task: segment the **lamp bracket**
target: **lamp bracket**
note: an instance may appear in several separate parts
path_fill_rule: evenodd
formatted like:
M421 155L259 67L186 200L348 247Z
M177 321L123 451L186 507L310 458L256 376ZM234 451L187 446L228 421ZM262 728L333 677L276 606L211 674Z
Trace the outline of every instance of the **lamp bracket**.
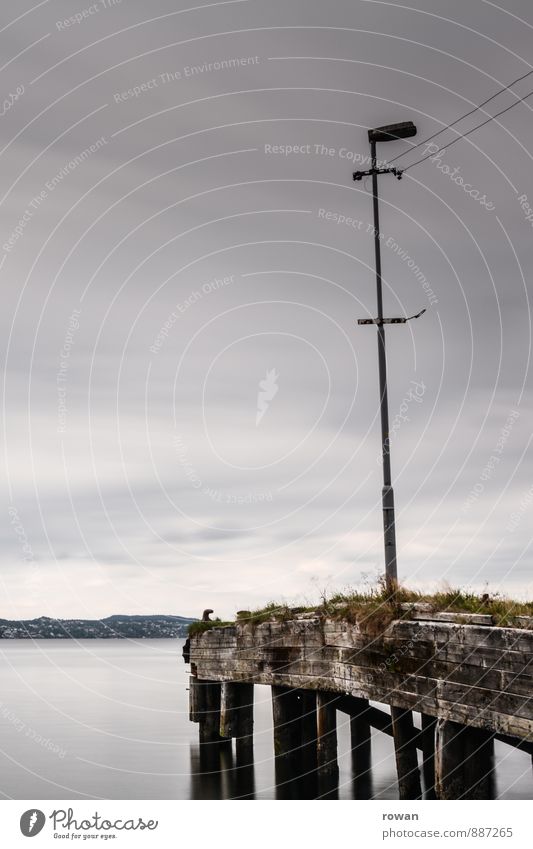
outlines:
M376 174L381 174L390 173L394 174L399 181L402 177L403 171L396 168L393 167L389 168L373 168L363 171L357 171L353 172L353 181L359 181L363 179L363 177L370 176Z

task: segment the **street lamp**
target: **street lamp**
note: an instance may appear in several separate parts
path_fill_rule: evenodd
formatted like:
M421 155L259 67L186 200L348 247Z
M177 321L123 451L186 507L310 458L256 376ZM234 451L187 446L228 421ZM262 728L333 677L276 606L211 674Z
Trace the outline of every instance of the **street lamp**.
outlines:
M409 121L372 129L368 131L368 137L370 142L379 142L392 141L411 137L416 135L417 130L413 122Z
M366 171L358 171L353 174L354 181L360 180L365 176L372 176L373 211L377 301L377 318L359 320L359 324L376 324L377 329L382 447L383 481L382 499L385 557L385 578L388 591L392 594L396 591L398 581L396 551L394 498L391 475L387 379L385 336L385 324L403 324L411 318L418 318L425 310L411 317L392 318L383 318L383 307L380 237L377 175L381 173L392 173L400 180L403 171L395 168L377 168L376 143L394 141L414 136L417 131L413 123L409 121L368 130L371 153L371 168Z

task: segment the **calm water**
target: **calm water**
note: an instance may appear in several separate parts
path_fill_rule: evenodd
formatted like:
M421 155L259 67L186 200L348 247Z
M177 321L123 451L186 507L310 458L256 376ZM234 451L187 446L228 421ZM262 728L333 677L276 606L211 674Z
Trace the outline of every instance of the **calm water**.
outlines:
M116 641L112 640L56 641L5 641L1 643L0 741L1 791L4 798L27 799L82 798L214 798L252 794L260 800L275 796L270 690L266 687L255 687L255 762L252 770L236 770L231 753L226 752L223 774L202 775L196 726L188 720L187 670L181 657L183 640ZM497 743L497 791L501 798L533 798L533 780L530 756ZM392 741L380 733L373 733L373 786L375 798L397 798ZM338 712L340 784L339 798L352 798L348 717Z

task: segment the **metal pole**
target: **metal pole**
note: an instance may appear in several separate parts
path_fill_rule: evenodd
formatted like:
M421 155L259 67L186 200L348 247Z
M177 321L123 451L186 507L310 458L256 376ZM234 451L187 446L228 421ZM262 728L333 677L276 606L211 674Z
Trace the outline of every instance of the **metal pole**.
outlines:
M384 324L378 321L377 326L380 398L382 446L383 483L382 500L384 535L385 563L385 577L387 588L391 593L397 589L397 571L395 525L394 495L391 478L387 378L387 373L385 339L385 329ZM374 171L372 176L374 232L377 301L377 316L378 320L383 320L383 306L378 193L378 185L376 169L376 142L371 141L371 166Z

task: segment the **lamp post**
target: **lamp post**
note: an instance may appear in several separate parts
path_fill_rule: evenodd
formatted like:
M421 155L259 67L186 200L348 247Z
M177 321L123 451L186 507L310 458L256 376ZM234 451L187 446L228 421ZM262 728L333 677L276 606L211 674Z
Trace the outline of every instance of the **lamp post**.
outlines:
M397 571L394 498L391 475L387 383L385 332L385 324L404 324L412 318L418 318L425 310L409 317L385 318L383 314L383 304L378 193L378 173L392 173L400 180L403 171L395 168L377 168L376 143L412 137L416 134L416 128L411 121L368 130L371 153L371 168L367 171L358 171L353 174L354 180L359 180L368 175L372 177L377 306L377 318L359 320L359 324L377 324L382 448L383 480L382 498L385 556L385 576L388 593L393 597L397 589ZM421 787L412 711L391 705L391 717L397 767L400 799L421 799Z
M394 593L398 583L396 548L394 496L391 474L386 354L385 339L385 324L402 324L411 319L405 317L397 318L384 318L383 307L378 188L378 173L393 173L399 180L402 175L401 170L394 168L377 168L376 143L412 137L416 134L416 127L411 121L368 130L371 154L371 168L367 171L358 171L353 174L354 180L360 180L365 176L372 176L373 211L377 304L377 318L359 320L360 324L377 324L380 402L383 478L382 499L385 557L385 574L386 586L390 593ZM423 311L410 318L418 318Z

